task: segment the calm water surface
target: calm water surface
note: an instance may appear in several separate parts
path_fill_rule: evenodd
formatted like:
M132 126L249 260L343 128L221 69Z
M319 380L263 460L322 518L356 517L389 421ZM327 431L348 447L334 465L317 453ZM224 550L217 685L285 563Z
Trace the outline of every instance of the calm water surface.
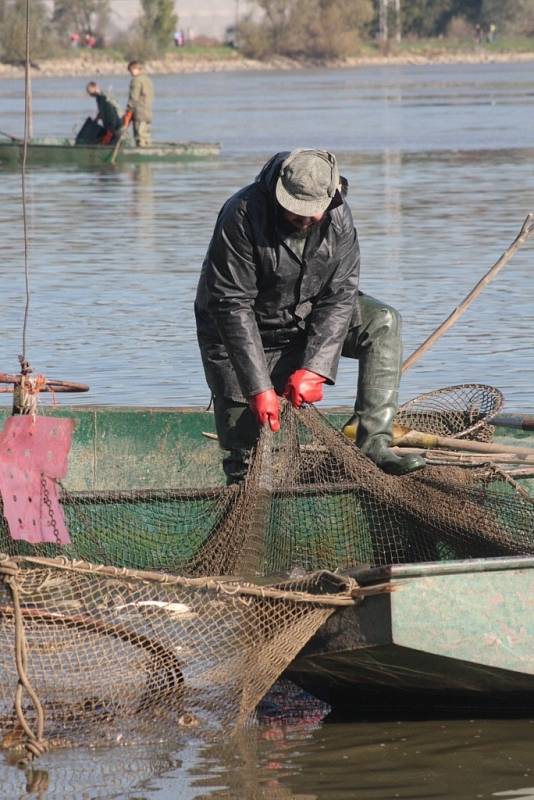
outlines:
M35 169L28 177L28 210L31 239L30 270L32 294L27 353L37 371L91 384L91 393L77 402L171 405L203 404L209 400L196 347L192 305L199 269L219 207L229 194L251 180L271 153L300 146L321 146L335 151L350 185L350 200L359 233L362 252L362 289L398 307L403 313L406 355L414 349L453 309L516 236L527 213L534 209L534 73L530 65L419 67L277 73L157 76L155 140L208 139L222 143L221 158L203 164L126 166L116 170ZM328 800L351 798L534 798L534 725L530 719L320 722L313 713L298 724L265 722L242 740L216 746L178 740L147 749L119 748L111 752L71 751L48 755L35 766L48 772L47 798L245 798L290 798ZM533 411L534 354L531 342L534 319L534 244L526 246L456 325L403 379L403 400L433 388L464 382L488 382L504 391L508 409ZM21 344L24 303L20 177L14 171L1 171L0 371L16 371ZM34 81L34 126L36 136L71 136L93 109L81 79L42 79ZM0 82L0 128L19 136L22 132L22 82ZM0 768L1 797L36 797L22 771ZM328 390L328 404L352 403L356 377L353 363L341 366L338 384ZM124 104L128 79L98 77Z
M350 183L350 200L360 237L362 253L362 289L398 307L404 316L405 352L410 353L444 319L511 242L534 203L534 73L529 65L470 66L177 76L157 76L155 140L186 138L220 141L221 159L184 165L136 165L113 171L34 170L28 180L32 299L27 351L37 371L90 383L92 393L78 402L172 405L203 404L209 399L196 346L192 306L198 274L218 209L228 195L252 179L268 156L279 149L319 145L334 150ZM403 378L403 399L433 388L464 382L487 382L503 389L509 409L533 410L534 354L530 343L533 317L533 248L526 246L448 334ZM2 188L2 336L0 340L0 371L16 371L21 344L24 292L19 175L0 172ZM34 85L35 135L69 136L93 110L81 79L40 79ZM22 82L4 80L0 88L0 127L19 135L22 129ZM338 385L326 393L329 404L352 403L356 379L354 363L342 363ZM127 79L100 77L100 82L124 103Z

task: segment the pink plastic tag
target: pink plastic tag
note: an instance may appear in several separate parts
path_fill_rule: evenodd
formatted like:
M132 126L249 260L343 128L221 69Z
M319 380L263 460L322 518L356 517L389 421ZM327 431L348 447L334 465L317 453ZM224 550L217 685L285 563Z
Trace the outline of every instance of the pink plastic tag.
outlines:
M60 544L71 543L58 497L56 480L66 476L74 423L74 419L19 415L9 417L0 435L0 491L3 503L3 514L8 524L11 537L15 540L23 540L33 543L50 542Z

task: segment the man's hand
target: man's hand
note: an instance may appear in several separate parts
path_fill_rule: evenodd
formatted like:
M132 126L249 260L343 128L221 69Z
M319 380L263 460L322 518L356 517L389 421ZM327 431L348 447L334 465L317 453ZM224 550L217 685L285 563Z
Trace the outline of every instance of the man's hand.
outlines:
M299 408L305 403L313 403L319 401L323 398L323 385L327 379L322 376L306 369L299 369L290 375L284 390L284 395L291 403L294 407Z
M255 395L249 397L249 406L255 415L260 426L269 425L272 431L276 432L280 430L280 401L274 389L270 389Z

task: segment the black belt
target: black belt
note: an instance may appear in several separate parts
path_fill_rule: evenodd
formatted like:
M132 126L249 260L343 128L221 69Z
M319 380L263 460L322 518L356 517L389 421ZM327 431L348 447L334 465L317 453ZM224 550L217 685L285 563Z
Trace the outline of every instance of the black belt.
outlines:
M260 333L263 344L268 347L279 347L291 344L303 338L305 333L301 328L294 328L292 329L284 329L269 331L261 331Z

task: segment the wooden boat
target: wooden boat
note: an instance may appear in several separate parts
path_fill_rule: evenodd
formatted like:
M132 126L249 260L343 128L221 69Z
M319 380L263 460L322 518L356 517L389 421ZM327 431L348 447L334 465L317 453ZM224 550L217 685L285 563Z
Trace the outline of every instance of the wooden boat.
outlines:
M358 605L337 610L289 666L287 676L319 697L341 707L398 703L400 698L410 705L437 697L467 701L492 698L534 707L534 556L513 556L394 565L352 570L352 575L361 585L386 584L391 591L370 596ZM155 408L64 406L46 412L75 417L77 424L66 486L70 491L90 494L105 489L176 486L185 459L198 465L204 488L222 486L223 479L216 443L203 434L213 432L213 414L196 408L171 409ZM496 441L529 445L534 441L534 418L502 415L491 422L497 423ZM154 553L166 565L165 542L146 536L144 553L137 552L135 565L125 559L124 566L154 568ZM183 503L200 502L203 490L192 477L190 494L183 492ZM102 542L102 557L118 551L113 537ZM348 415L346 411L329 414L332 421L341 424ZM174 545L181 532L173 531ZM133 513L143 514L142 504ZM119 495L112 502L120 503Z
M51 166L65 164L87 167L111 165L114 145L76 145L72 139L33 139L28 146L28 161L29 165ZM200 142L170 142L166 143L154 143L150 146L141 148L125 143L117 152L115 164L133 163L160 162L166 163L211 158L219 155L220 145L216 143ZM18 165L22 162L23 146L21 141L0 141L0 165Z

